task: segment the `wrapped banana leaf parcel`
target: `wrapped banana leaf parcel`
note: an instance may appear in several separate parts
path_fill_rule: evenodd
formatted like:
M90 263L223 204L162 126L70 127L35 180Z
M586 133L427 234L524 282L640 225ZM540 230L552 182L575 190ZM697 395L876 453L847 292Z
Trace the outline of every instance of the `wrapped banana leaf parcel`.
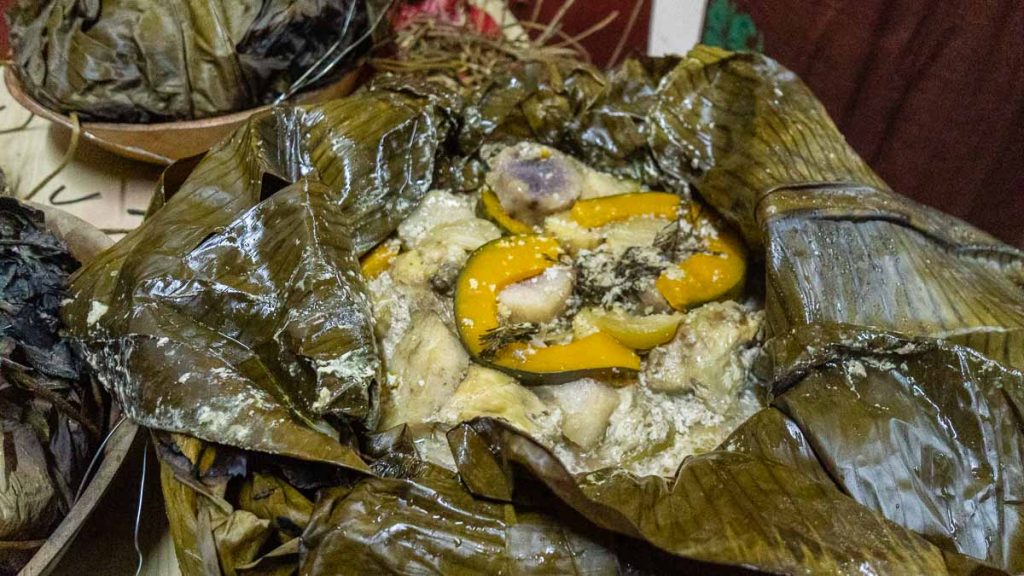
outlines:
M371 29L375 20L375 0L244 0L196 2L177 0L18 0L8 11L15 69L28 93L45 107L66 115L76 113L85 121L145 123L198 119L259 107L307 88L323 86L340 78L369 47Z
M182 569L186 574L499 573L663 573L1012 574L1024 572L1024 255L964 223L895 195L851 150L811 93L794 75L763 56L699 47L683 58L631 60L609 73L564 60L511 62L473 91L431 78L384 75L352 97L311 108L279 108L259 116L200 161L168 170L146 223L76 275L66 319L130 417L153 430L161 457L164 494Z

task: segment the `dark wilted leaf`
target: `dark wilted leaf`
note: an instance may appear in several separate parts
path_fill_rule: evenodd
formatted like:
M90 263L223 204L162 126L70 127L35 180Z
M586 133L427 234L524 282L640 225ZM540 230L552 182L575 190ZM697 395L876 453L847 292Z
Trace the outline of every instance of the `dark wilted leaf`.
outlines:
M293 538L299 536L308 523L314 504L300 492L285 481L269 474L257 472L250 476L241 487L239 495L239 505L241 509L251 512L261 519L268 520L273 528Z
M44 540L72 506L79 485L104 428L105 400L94 396L89 372L71 341L64 336L59 307L68 296L68 277L79 265L62 242L45 227L43 213L8 197L0 199L0 428L3 432L3 447L0 458L0 573L15 573L39 545L31 542Z

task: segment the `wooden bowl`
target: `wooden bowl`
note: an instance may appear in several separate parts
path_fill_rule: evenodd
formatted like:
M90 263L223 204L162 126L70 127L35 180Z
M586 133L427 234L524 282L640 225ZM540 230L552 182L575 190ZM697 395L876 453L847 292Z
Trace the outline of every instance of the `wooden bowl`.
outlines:
M73 505L68 514L58 525L18 574L22 576L43 576L54 569L81 529L85 521L95 509L123 463L137 436L138 427L130 421L125 421L111 434L81 496ZM46 228L65 242L73 256L82 263L88 262L114 243L107 235L91 225L61 210L48 206L31 204L44 212ZM109 425L113 426L119 417L118 411L114 410Z
M252 115L267 110L270 106L269 105L205 119L147 124L90 122L81 123L82 136L99 147L121 156L153 164L168 165L175 161L205 153L214 145L228 136ZM31 97L25 89L20 79L11 67L6 67L4 77L8 90L13 98L32 113L71 130L72 123L69 117L49 109ZM363 66L357 65L354 69L332 83L321 88L300 93L288 102L296 104L313 104L347 96L356 88Z

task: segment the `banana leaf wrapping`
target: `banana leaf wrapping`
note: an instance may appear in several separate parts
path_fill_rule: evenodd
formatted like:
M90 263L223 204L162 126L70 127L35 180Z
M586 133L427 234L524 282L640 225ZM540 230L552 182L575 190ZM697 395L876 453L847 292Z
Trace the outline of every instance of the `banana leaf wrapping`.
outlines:
M963 223L895 195L850 149L819 103L795 75L763 56L699 47L683 58L631 61L606 75L582 64L518 62L474 94L457 94L429 80L387 77L352 98L316 108L276 110L252 122L182 176L170 170L147 223L77 276L67 319L131 417L158 431L167 508L183 569L188 574L487 573L624 573L697 572L991 574L1024 573L1024 255ZM569 152L598 168L681 194L698 194L738 227L763 267L770 338L757 368L768 404L713 451L685 459L675 478L639 477L614 468L574 477L544 446L499 420L480 418L445 431L459 470L457 476L421 461L404 429L375 434L375 379L380 371L355 258L390 233L429 188L471 189L479 183L481 145L533 139ZM88 322L95 302L110 310Z
M333 79L365 51L370 20L366 3L361 0L256 0L234 1L144 0L19 0L8 12L15 65L30 94L45 106L65 114L77 112L82 119L124 122L151 122L202 118L255 107L274 101L311 69L327 72L321 65L338 57L343 59L324 78Z

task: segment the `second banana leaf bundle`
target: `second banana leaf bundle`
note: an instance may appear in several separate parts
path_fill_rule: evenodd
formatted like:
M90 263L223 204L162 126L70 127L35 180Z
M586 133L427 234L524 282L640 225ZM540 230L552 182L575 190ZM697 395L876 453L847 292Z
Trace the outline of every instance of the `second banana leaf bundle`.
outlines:
M895 195L850 149L817 100L794 75L765 57L699 47L683 58L631 61L606 74L572 62L514 62L480 90L457 92L438 82L388 76L352 97L314 108L279 108L254 120L197 164L170 169L146 223L75 276L67 322L130 417L156 431L165 498L184 574L493 573L674 573L690 570L785 573L992 574L1024 572L1024 255L954 219ZM426 457L410 427L382 427L381 387L392 358L381 352L360 259L392 235L432 190L466 191L482 186L490 149L528 140L577 157L584 165L686 199L699 197L739 230L750 254L752 289L765 307L765 345L754 367L763 403L723 441L683 460L672 478L614 467L574 473L545 443L505 419L482 416L437 432L450 446L451 470Z
M303 88L321 86L336 79L367 51L374 3L360 0L258 0L193 2L178 0L17 0L9 10L14 66L28 92L41 104L61 114L77 113L83 120L143 123L206 118L270 104L283 94L290 95Z

